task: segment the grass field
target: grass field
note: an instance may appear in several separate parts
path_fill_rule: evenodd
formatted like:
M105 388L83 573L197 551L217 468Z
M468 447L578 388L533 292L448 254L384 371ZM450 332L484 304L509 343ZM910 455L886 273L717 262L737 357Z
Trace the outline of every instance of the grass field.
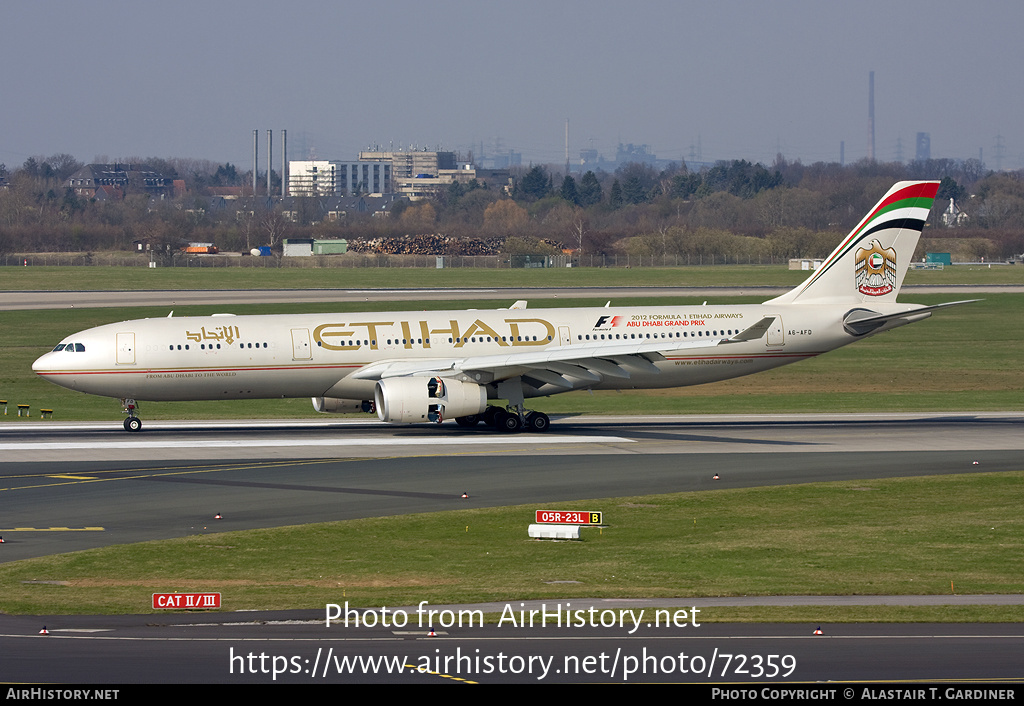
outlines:
M584 529L582 542L557 542L528 540L525 528L541 505L445 512L219 534L203 534L175 540L111 547L0 565L0 610L13 614L145 612L152 592L222 591L225 610L311 608L345 601L366 607L531 599L680 597L680 607L699 596L814 594L821 595L1024 593L1024 520L1018 510L1024 501L1024 471L1007 473L844 482L594 500L558 504L559 509L603 510L607 527ZM1021 608L885 609L828 610L828 620L1005 620L1024 620ZM704 612L704 620L781 619L821 620L826 610L716 609Z

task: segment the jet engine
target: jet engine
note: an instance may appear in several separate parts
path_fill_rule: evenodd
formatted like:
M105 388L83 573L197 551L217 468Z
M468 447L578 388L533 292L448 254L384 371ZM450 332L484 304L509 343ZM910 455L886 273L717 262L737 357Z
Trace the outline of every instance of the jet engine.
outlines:
M327 397L311 397L314 410L321 413L370 413L374 411L373 404L371 401L365 401Z
M376 383L375 400L378 417L382 421L392 423L440 422L446 419L481 414L487 407L486 389L478 384L450 380L437 377L403 377L382 380Z

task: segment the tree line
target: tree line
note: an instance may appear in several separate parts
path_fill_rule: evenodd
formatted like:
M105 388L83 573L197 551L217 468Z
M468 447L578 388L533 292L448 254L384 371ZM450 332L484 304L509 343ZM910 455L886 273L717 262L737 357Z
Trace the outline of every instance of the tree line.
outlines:
M132 158L170 177L185 180L187 195L158 202L139 192L120 199L97 200L78 197L64 183L83 165L68 154L32 157L15 170L0 164L0 253L128 250L138 240L166 252L188 241L214 242L223 251L243 251L261 245L277 246L283 238L383 238L421 234L505 239L507 252L556 252L561 248L588 254L691 257L733 261L776 261L790 257L823 257L896 180L937 179L942 181L921 248L957 252L960 258L1006 259L1024 253L1024 172L990 172L977 160L936 159L905 164L862 161L849 165L821 162L807 165L778 156L770 167L741 160L724 161L693 171L683 162L659 170L646 163L628 163L615 170L567 174L544 164L514 169L510 187L454 183L432 198L415 202L396 200L387 219L352 213L339 222L318 218L315 204L301 204L287 215L271 200L250 198L213 205L210 188L251 184L251 176L232 165L200 160ZM943 214L952 199L959 212L955 227L947 227Z

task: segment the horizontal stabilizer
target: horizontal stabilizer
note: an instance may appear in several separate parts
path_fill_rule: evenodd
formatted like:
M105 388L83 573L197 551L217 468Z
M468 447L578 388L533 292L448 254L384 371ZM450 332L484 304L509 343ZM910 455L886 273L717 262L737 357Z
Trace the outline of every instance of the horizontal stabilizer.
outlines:
M902 319L909 319L918 320L924 314L930 315L932 311L948 307L975 302L983 300L964 300L962 301L944 303L932 306L919 307L905 311L887 314L881 314L865 309L854 309L847 313L843 320L844 328L853 335L864 335L880 328L890 321Z

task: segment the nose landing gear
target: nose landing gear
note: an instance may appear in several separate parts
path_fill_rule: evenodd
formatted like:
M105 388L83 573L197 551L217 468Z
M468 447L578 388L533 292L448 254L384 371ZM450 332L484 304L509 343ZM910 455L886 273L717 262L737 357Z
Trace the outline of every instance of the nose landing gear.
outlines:
M140 418L135 415L138 408L137 402L133 399L121 399L123 411L127 416L123 423L124 430L131 432L136 432L140 431L142 427L142 423Z

